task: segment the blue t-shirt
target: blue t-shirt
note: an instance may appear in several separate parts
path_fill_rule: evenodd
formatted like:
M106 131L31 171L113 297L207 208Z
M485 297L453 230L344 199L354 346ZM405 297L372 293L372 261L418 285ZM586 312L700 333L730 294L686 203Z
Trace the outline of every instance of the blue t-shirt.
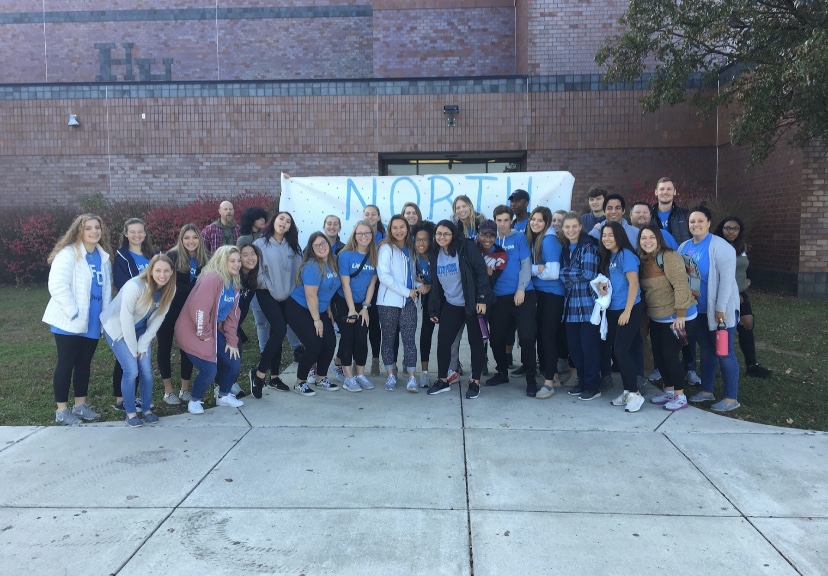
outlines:
M421 277L424 284L429 285L433 282L430 275L430 266L429 261L422 257L423 256L418 256L417 265L417 273L419 277Z
M531 254L525 234L519 233L513 233L505 237L498 237L495 243L503 248L507 253L507 260L505 268L494 286L493 291L495 296L502 296L515 294L518 288L518 284L521 265L522 260L531 256ZM533 285L530 280L525 290L533 290Z
M52 326L50 332L63 335L75 335L97 340L101 338L101 329L100 316L102 312L103 300L103 288L105 280L102 268L102 260L100 254L97 249L90 253L87 252L85 256L92 278L90 294L90 300L88 325L87 332L80 334L74 334Z
M668 228L668 222L671 211L663 212L658 210L658 217L661 223L661 228L667 230Z
M540 265L544 265L549 262L561 262L562 250L562 246L555 234L548 234L543 237L541 248L541 261L534 263ZM532 280L534 288L541 292L554 294L562 296L565 295L565 288L563 283L560 279L552 280L543 280L536 276Z
M520 221L514 220L512 223L512 229L525 233L525 231L529 221L529 220L528 216L525 220L518 222Z
M626 272L635 272L637 275L639 271L639 259L634 253L627 249L623 249L611 255L609 267L609 277L612 287L612 293L609 310L622 310L626 307L629 290L629 282L626 276ZM638 288L634 304L640 303L640 287Z
M338 276L326 264L324 276L317 263L312 261L305 264L301 270L301 277L302 283L297 285L290 296L306 309L308 308L308 304L304 289L305 286L318 286L318 313L326 312L330 301L342 284Z
M379 246L380 242L384 239L385 239L387 235L381 231L377 230L375 234L375 243Z
M196 257L189 257L190 275L190 283L194 282L196 278L196 274L198 267L198 265Z
M700 277L700 295L698 299L697 309L699 313L707 313L707 299L709 270L710 266L709 251L709 247L711 240L711 235L709 232L704 239L696 244L692 238L684 244L684 248L680 252L683 256L687 256L693 259L696 263L699 269Z
M359 304L364 302L367 294L367 290L372 278L376 276L376 270L367 259L359 274L355 277L349 279L350 287L354 303ZM357 271L365 256L357 251L343 250L338 253L338 264L340 276L349 276ZM340 282L340 286L336 292L343 297L345 295Z
M138 254L130 251L130 255L133 259L139 274L149 265L150 259L146 258L143 254L138 253Z
M137 338L146 331L149 318L156 309L157 305L160 300L161 292L157 290L153 295L153 299L156 305L156 306L151 308L135 325L135 332Z
M232 284L231 285L225 286L220 296L217 317L217 321L223 321L228 315L232 309L236 298L235 290Z

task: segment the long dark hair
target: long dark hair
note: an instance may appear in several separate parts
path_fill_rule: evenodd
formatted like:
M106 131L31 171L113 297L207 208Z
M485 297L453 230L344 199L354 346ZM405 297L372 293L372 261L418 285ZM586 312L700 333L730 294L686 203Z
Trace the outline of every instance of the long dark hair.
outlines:
M251 242L244 242L238 247L240 256L245 248L249 247L253 249L257 258L257 262L255 267L249 271L245 272L243 265L240 270L240 274L242 281L242 285L249 289L254 290L258 289L258 282L257 280L262 260L262 255L259 248Z
M528 222L525 232L529 246L533 256L532 261L536 263L542 262L542 243L547 231L551 225L552 219L552 212L548 207L540 206L532 210L529 217L530 223L532 216L540 213L545 225L543 230L537 234L532 231Z
M446 252L451 256L456 256L461 245L465 238L461 233L458 226L454 224L451 220L445 219L438 222L435 228L435 234L437 228L442 227L448 228L452 233L452 240L446 248ZM442 248L434 242L434 253L437 253Z
M387 230L382 221L381 211L377 205L369 204L364 207L363 212L364 217L364 209L371 208L375 209L378 215L378 219L376 225L376 231L377 231L383 234L387 234Z
M319 267L322 277L326 275L325 268L326 264L334 274L339 275L337 260L329 241L324 232L318 231L311 234L305 247L303 253L303 259L298 271L296 281L297 285L303 285L302 278L302 271L305 266L310 264L312 260L316 262ZM319 238L325 239L329 246L329 252L328 256L324 262L319 260L313 249L313 244Z
M612 230L619 253L623 253L624 248L635 254L636 250L631 245L623 226L618 222L607 222L601 230L601 238L604 232L608 227ZM608 275L610 263L614 254L605 247L602 240L599 240L599 247L600 259L599 270L603 275Z
M155 249L151 240L150 235L145 222L139 218L129 218L124 224L122 234L122 240L120 248L129 248L130 243L127 234L129 225L140 224L144 228L145 237L141 245L141 252L144 257L151 259L155 253Z
M653 223L645 225L639 232L638 237L638 244L635 251L641 260L648 260L655 257L658 253L673 251L666 243L662 231L661 226ZM640 246L640 241L641 233L645 230L653 232L657 242L657 248L651 255L643 251Z
M714 232L715 235L721 237L727 241L727 238L725 238L723 229L725 224L730 221L732 221L738 224L740 228L738 235L731 244L739 255L746 253L747 249L747 245L744 238L745 232L745 227L743 221L738 217L734 215L729 215L722 219L718 224Z
M262 232L262 237L264 237L266 243L269 243L273 237L274 233L274 223L276 218L281 214L285 214L291 218L291 225L286 233L285 232L284 238L293 252L299 255L303 253L298 241L298 230L296 226L295 220L290 212L284 211L277 211L267 222Z
M411 234L411 228L409 224L402 215L397 214L391 217L388 224L387 233L386 237L380 242L380 247L385 244L389 244L393 247L397 247L391 232L392 225L394 221L398 220L403 222L406 228L406 236L404 240L404 247L409 249L409 257L413 259L414 255L414 249Z
M254 222L260 219L268 219L267 213L264 209L258 206L253 206L245 209L242 213L240 220L240 235L249 235L253 233L252 229Z

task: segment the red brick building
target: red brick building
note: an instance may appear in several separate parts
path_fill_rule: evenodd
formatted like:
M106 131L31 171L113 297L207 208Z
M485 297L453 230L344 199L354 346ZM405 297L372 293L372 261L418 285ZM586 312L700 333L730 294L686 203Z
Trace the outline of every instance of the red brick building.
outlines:
M4 120L0 140L0 193L7 205L72 204L83 194L101 193L110 198L190 199L201 193L236 193L244 190L278 192L278 171L310 175L365 175L435 171L570 170L576 177L573 208L586 209L585 192L595 182L627 194L653 189L658 178L670 174L682 189L750 203L755 224L750 237L755 283L803 295L828 295L828 218L824 217L828 165L817 149L779 152L759 169L746 169L745 151L730 146L725 129L684 105L644 116L637 103L645 84L603 86L593 55L601 39L614 31L627 1L477 0L223 0L217 3L194 0L63 0L34 11L29 0L0 2L0 114ZM446 105L460 106L451 127ZM80 127L67 127L68 114L76 114Z

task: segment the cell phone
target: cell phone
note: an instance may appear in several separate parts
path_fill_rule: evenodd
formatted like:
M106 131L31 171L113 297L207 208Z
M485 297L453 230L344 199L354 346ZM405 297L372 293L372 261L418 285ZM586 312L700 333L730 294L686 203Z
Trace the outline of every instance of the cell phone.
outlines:
M688 341L686 331L683 327L679 328L673 328L672 331L680 346L683 347L687 345Z

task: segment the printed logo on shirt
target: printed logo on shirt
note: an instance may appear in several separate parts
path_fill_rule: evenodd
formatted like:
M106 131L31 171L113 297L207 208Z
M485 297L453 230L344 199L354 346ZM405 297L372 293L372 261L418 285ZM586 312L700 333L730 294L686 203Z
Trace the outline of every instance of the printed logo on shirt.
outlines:
M236 298L235 294L231 295L223 294L222 296L223 302L228 303L232 303L234 302Z
M498 254L493 254L489 255L484 255L484 260L487 267L496 270L502 270L505 268L507 261L502 255Z
M104 286L104 275L103 271L97 270L95 265L90 263L89 267L92 274L93 281L99 286Z
M458 270L457 262L453 262L447 265L437 265L437 272L438 276L442 276L451 275L457 274Z
M362 267L363 271L374 271L375 269L373 266L366 262L366 264ZM360 262L352 262L350 268L355 271L359 269L360 267Z
M136 266L139 273L143 271L148 267L149 263L145 263L147 264L137 264Z

